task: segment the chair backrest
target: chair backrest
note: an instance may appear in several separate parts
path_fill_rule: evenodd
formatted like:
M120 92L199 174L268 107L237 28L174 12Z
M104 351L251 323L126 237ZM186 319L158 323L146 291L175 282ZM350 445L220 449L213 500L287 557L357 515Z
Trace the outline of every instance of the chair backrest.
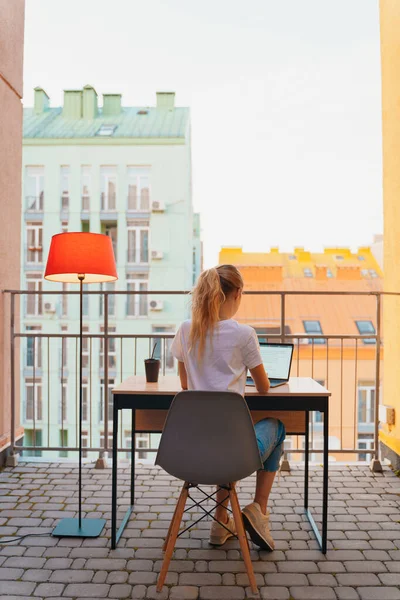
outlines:
M193 483L211 485L224 484L242 479L262 467L253 424L246 402L240 394L233 392L199 391L182 391L175 396L169 411L162 435L156 459L156 463L170 474L182 480Z

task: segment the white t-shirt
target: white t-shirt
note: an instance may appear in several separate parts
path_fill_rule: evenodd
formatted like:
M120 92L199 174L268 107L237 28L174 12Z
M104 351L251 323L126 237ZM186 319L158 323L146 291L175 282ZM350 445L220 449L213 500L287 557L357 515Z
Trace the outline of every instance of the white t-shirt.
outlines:
M251 370L262 363L259 345L255 330L248 325L240 324L232 319L218 321L214 329L211 342L210 335L207 336L202 361L199 361L194 350L189 351L189 337L191 321L186 321L181 324L172 343L171 352L176 359L184 363L188 378L188 389L193 390L222 391L235 391L244 396L247 368Z

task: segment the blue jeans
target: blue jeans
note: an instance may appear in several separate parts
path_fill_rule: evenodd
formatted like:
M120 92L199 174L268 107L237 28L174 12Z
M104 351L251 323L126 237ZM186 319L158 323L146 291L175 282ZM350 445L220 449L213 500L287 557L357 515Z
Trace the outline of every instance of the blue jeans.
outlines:
M263 466L262 470L270 472L276 472L279 468L279 462L283 452L283 444L286 434L284 425L281 421L274 418L267 418L258 422L255 426L255 430L257 442Z

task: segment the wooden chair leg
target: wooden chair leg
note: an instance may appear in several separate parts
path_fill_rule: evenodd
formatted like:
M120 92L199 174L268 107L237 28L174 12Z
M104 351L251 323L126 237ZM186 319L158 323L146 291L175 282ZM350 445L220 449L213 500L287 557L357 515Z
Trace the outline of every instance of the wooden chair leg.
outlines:
M175 508L169 527L168 532L164 541L163 548L162 546L162 551L165 552L169 538L171 533L172 525L175 519L178 505L180 496L181 496L183 490L181 490L181 493L179 497L176 506L175 504Z
M252 563L250 555L249 546L243 523L242 515L241 512L234 483L231 484L230 497L231 505L237 532L242 553L248 576L252 592L257 594L258 590L255 577Z
M188 494L187 482L185 482L178 500L173 518L170 527L166 542L165 554L162 566L157 583L157 591L159 592L162 590L174 549L180 526Z

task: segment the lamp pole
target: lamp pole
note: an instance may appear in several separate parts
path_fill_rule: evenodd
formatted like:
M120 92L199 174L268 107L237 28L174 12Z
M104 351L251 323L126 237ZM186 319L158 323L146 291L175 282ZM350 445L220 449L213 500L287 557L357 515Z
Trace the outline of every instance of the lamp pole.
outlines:
M82 428L83 406L83 282L85 278L85 274L78 274L78 278L80 283L80 349L79 372L79 511L78 515L79 519L79 529L81 529L82 523Z

